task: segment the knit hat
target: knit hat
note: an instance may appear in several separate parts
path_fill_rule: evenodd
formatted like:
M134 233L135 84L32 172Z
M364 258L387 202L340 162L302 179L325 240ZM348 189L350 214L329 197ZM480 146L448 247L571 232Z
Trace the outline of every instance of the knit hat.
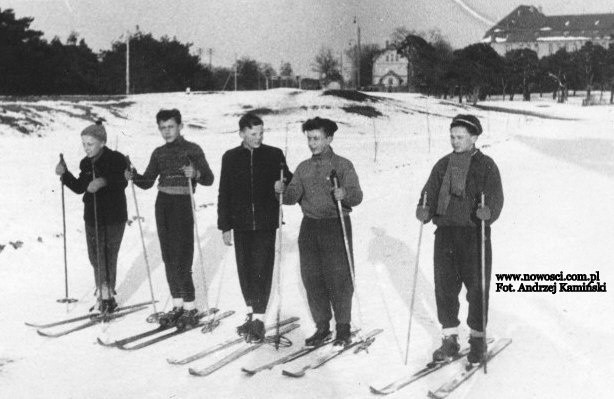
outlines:
M107 143L107 137L106 130L102 124L103 120L100 119L96 121L96 123L91 125L87 127L81 132L81 136L89 136L93 137L101 142Z
M461 126L466 128L471 135L476 135L476 136L480 135L483 131L481 124L479 120L476 116L468 114L457 114L453 119L451 123L450 128Z

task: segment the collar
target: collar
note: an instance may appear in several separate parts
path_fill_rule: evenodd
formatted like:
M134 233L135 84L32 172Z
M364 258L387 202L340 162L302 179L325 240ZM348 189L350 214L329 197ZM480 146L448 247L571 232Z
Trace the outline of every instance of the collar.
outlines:
M179 135L175 140L170 143L165 143L165 146L174 146L182 144L185 140L182 135Z
M332 159L334 153L332 148L330 145L328 148L321 153L312 155L311 159L315 161L322 160L328 160Z

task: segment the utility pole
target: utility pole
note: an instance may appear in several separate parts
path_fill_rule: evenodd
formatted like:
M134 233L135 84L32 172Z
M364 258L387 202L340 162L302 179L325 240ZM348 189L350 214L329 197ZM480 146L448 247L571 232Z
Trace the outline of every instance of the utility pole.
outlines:
M361 33L360 28L357 17L355 15L354 19L354 23L356 24L357 46L356 52L357 54L356 61L357 65L356 70L356 78L357 76L356 89L359 90L360 88L360 69L361 61L360 63L361 53Z
M237 61L236 52L235 54L234 72L234 91L237 91Z
M209 69L212 70L212 58L213 50L212 48L208 48L207 53L208 51L209 59Z
M130 70L129 66L130 54L130 34L128 30L126 33L126 68L125 72L126 88L126 95L130 95Z

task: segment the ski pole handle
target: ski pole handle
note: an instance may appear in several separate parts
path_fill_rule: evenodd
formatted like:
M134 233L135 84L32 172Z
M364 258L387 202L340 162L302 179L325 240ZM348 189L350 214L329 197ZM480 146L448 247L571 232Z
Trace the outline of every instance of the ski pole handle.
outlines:
M425 207L426 207L427 203L427 199L428 193L425 191L423 195L422 202L422 206Z
M330 176L331 183L335 189L338 188L339 188L339 180L335 169L332 169Z

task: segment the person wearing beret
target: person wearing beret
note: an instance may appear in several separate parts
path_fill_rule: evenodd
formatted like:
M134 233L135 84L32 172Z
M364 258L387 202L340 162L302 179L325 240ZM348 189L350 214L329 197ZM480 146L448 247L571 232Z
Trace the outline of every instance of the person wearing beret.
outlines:
M436 225L434 251L434 284L438 319L442 329L442 345L433 354L433 360L438 363L457 354L460 349L458 337L459 295L463 284L467 290L468 314L467 323L470 330L468 362L478 363L483 360L485 347L482 315L488 313L488 293L492 262L492 252L490 238L491 226L498 218L502 209L504 199L500 174L494 160L477 149L475 145L483 129L477 116L460 114L453 118L450 127L450 138L453 151L439 160L434 166L424 187L416 211L416 218L423 223L431 221ZM486 308L484 313L482 308L481 221L485 221L485 236ZM480 202L483 194L484 205Z

